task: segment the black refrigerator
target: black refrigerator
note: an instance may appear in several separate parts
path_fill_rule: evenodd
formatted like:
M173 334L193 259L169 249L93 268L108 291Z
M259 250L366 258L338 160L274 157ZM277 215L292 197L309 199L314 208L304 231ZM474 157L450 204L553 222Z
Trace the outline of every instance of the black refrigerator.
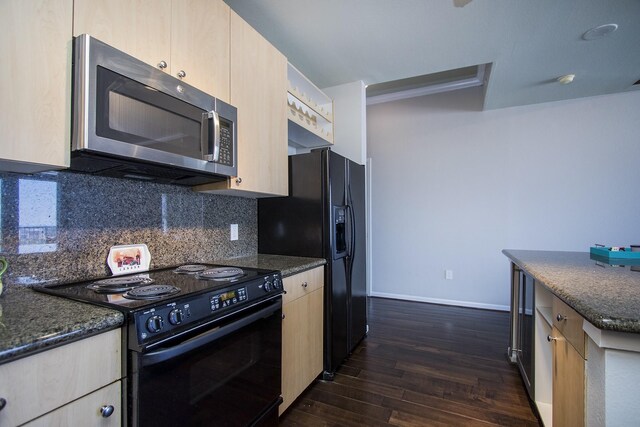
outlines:
M327 262L325 271L324 362L323 379L332 379L337 368L367 333L365 204L365 167L324 148L309 153L289 156L289 196L258 200L258 249L260 253L325 258Z

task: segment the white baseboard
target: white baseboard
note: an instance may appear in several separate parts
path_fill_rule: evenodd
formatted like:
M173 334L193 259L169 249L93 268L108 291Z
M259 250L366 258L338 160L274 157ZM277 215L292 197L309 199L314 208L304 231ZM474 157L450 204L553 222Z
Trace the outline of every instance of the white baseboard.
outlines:
M422 297L410 295L397 294L378 292L374 292L372 291L369 296L376 297L395 299L430 303L463 307L476 308L481 309L501 311L510 311L510 307L505 305L501 305L489 304L465 301L451 300L432 298Z

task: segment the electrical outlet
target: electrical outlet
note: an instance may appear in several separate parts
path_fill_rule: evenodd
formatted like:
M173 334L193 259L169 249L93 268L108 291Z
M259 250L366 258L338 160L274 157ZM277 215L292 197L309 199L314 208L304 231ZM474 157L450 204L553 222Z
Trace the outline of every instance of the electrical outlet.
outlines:
M235 241L238 240L238 224L231 224L230 227L230 239L231 241Z
M453 271L451 270L445 270L445 279L448 280L453 280Z

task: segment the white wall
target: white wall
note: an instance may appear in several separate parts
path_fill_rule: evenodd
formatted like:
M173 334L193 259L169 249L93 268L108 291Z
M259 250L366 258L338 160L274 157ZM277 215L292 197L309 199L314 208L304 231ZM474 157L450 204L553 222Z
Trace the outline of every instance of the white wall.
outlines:
M364 166L366 162L366 87L362 81L356 81L350 83L322 89L326 94L334 100L334 145L331 150Z
M369 106L367 113L368 155L372 160L372 206L373 260L372 295L386 296L507 310L509 302L509 263L501 253L503 248L587 251L592 244L626 245L640 242L640 92L634 92L481 112L482 87ZM444 269L453 269L453 280L445 280Z

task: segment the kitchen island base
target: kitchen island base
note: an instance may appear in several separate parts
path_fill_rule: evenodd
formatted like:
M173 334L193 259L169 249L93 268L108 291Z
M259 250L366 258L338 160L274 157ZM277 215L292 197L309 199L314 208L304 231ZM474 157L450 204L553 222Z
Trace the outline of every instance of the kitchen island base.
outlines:
M511 260L512 272L520 270L534 279L535 305L531 312L534 317L533 327L534 345L533 393L530 397L534 402L544 425L609 426L625 426L640 418L640 407L637 397L640 393L640 319L616 316L614 312L603 312L603 307L624 312L627 304L633 307L640 294L640 273L631 270L605 268L589 258L589 253L526 251L503 251ZM511 314L512 330L508 350L511 361L521 352L519 338L522 334L523 323L520 319L523 309L518 305L520 288L519 275L512 274L512 307ZM603 285L599 292L587 288L592 280L600 280ZM622 298L622 303L615 304L615 298ZM609 284L619 285L614 288L606 288Z

